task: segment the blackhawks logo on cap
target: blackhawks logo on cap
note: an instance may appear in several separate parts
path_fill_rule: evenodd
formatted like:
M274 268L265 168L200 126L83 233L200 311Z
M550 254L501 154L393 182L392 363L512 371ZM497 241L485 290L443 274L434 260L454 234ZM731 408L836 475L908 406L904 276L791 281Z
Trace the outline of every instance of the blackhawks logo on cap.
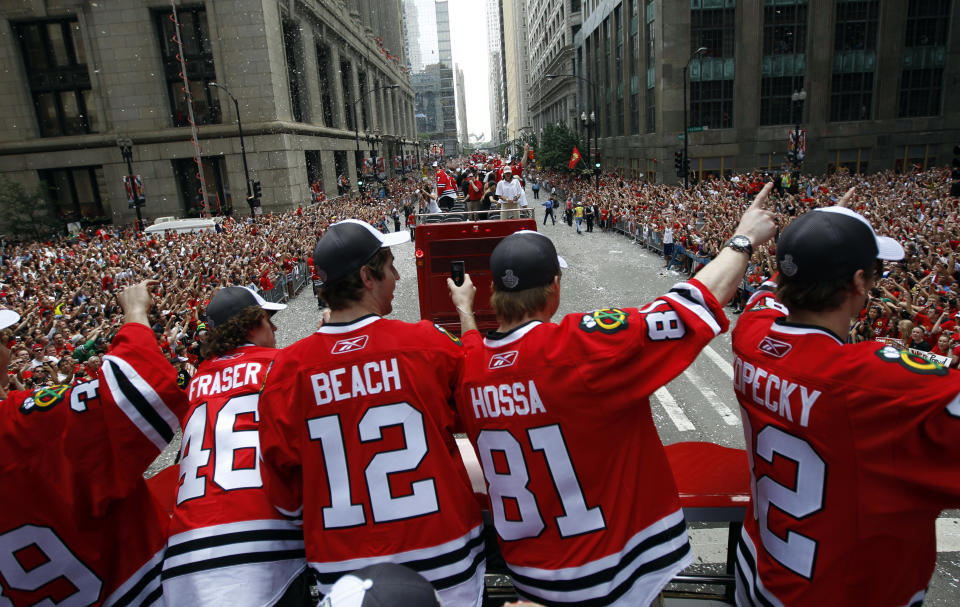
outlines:
M69 389L68 385L56 385L45 387L34 391L31 396L26 398L20 406L21 413L25 414L29 414L36 410L44 411L49 409L64 399L66 394Z
M890 345L886 345L875 352L878 357L883 361L896 363L908 370L918 374L943 376L948 374L948 370L936 361L926 359L907 350L902 350Z
M590 333L598 331L607 334L611 334L621 330L628 326L627 313L620 309L614 308L604 308L587 313L583 315L579 324L579 328L584 331Z

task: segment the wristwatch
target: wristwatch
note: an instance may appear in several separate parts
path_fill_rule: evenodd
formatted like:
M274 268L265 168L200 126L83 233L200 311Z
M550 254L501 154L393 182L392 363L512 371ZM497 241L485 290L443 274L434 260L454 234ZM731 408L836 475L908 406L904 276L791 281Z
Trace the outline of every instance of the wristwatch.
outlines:
M753 247L749 238L743 235L735 235L723 246L728 247L738 252L746 253L750 257L753 253Z

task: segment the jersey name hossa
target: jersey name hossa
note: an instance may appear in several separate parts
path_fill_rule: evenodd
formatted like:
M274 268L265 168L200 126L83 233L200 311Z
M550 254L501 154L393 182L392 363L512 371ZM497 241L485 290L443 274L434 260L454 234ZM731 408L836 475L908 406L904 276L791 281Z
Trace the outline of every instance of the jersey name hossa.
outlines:
M3 470L0 515L0 605L22 606L40 604L80 606L162 605L160 566L169 517L151 497L142 473L174 436L186 404L174 367L165 359L150 328L130 322L119 330L95 380L70 386L55 386L28 392L12 392L0 405L0 460Z
M682 283L644 308L612 308L565 316L559 324L531 322L503 335L491 335L484 339L476 331L464 334L466 353L464 380L457 392L457 407L483 468L501 551L520 594L545 605L647 605L673 576L693 560L674 479L652 417L648 396L682 372L712 338L727 328L727 321L714 297L697 281Z
M960 507L960 374L876 341L846 344L826 329L786 323L786 308L775 299L769 282L751 298L733 333L735 393L740 403L751 472L751 498L737 552L737 602L739 606L862 605L898 607L921 604L936 560L935 521L941 509Z
M302 530L274 509L263 491L259 464L258 407L259 395L269 367L279 350L248 344L201 364L187 391L190 401L181 444L180 477L163 569L164 593L169 604L196 605L234 605L239 595L249 604L265 605L274 603L306 566Z
M391 561L409 565L433 583L445 604L478 605L482 593L483 559L482 517L452 433L457 423L451 397L462 367L462 349L458 340L429 322L413 324L367 316L348 324L326 324L316 333L284 349L277 357L261 397L262 470L265 487L275 506L292 516L302 516L308 564L316 571L322 592L326 592L339 576L371 563Z

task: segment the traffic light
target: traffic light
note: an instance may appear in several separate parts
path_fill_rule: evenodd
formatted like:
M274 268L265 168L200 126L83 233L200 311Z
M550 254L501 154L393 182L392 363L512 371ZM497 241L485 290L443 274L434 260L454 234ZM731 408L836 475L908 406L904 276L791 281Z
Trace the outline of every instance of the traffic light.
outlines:
M259 201L262 197L262 193L261 182L258 180L254 180L253 185L253 197Z
M252 194L248 198L248 203L251 207L260 206L260 200L262 195L261 184L260 180L254 180L251 182L252 188Z
M682 164L682 174L689 174L690 170L690 162L688 158L684 158Z
M678 176L682 176L683 166L683 151L675 152L675 169Z

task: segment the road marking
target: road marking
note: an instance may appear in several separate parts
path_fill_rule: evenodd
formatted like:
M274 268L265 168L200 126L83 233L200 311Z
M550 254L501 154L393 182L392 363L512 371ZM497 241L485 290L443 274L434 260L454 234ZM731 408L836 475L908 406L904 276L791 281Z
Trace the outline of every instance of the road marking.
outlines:
M937 552L960 552L960 519L956 518L938 518L936 521L937 543Z
M718 353L707 344L703 351L727 376L731 381L733 378L733 366L727 361Z
M720 416L727 425L732 426L740 426L740 419L729 407L725 405L717 394L692 368L688 368L684 373L689 379L699 390L704 396L708 402Z
M667 414L671 419L679 431L683 431L694 430L694 426L673 397L664 387L660 387L654 394Z

